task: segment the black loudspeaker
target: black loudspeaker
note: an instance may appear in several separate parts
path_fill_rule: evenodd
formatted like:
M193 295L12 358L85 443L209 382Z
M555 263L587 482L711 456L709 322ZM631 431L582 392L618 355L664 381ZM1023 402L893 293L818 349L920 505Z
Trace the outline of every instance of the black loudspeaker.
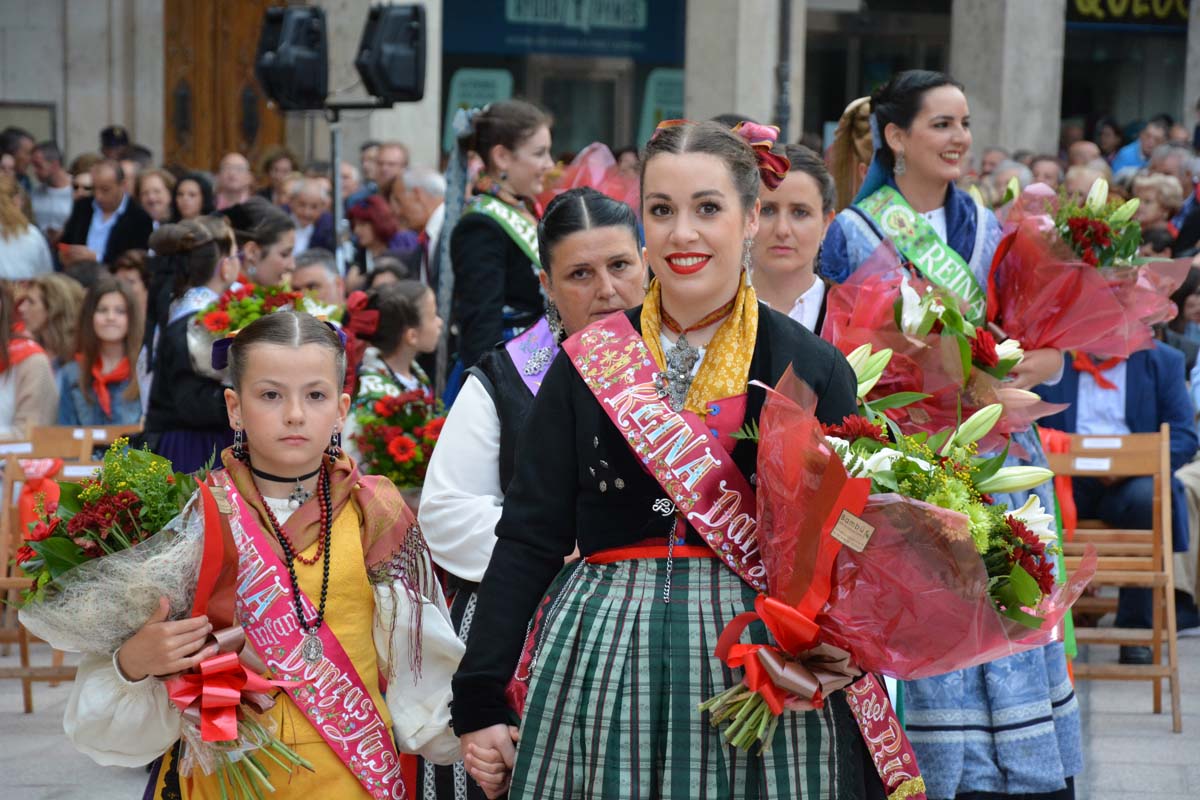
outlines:
M265 15L255 62L255 74L268 97L284 110L323 109L328 89L328 51L325 12L319 8L303 6L268 9Z
M422 4L391 6L377 6L370 9L361 40L355 64L368 93L384 101L397 102L419 101L423 98L425 79L425 10Z

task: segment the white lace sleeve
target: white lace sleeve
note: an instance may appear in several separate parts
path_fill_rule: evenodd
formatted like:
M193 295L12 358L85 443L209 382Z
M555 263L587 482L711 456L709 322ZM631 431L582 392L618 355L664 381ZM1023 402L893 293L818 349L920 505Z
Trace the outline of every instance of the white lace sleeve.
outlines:
M152 677L132 683L119 674L112 657L101 655L85 655L80 663L64 717L65 734L78 750L102 765L133 767L147 764L167 750L180 736L181 715L170 702L164 684Z
M424 598L420 611L420 640L419 671L414 671L412 624L414 618L412 601L402 583L375 585L376 610L374 637L380 664L387 664L387 705L392 718L397 747L402 752L415 753L436 764L449 764L461 759L459 741L450 726L451 679L466 648L455 633L441 590L435 588L435 597Z

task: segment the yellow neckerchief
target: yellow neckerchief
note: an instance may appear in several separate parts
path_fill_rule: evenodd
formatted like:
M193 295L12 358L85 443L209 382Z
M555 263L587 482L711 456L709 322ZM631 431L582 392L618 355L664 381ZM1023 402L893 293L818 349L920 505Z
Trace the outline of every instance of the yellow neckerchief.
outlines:
M685 403L685 408L704 418L708 412L708 404L713 401L744 394L748 384L748 376L756 339L759 311L756 293L742 274L741 283L733 310L720 326L706 348L701 366L691 385ZM659 368L665 369L666 361L661 342L661 288L656 278L651 284L641 311L641 329L643 339Z

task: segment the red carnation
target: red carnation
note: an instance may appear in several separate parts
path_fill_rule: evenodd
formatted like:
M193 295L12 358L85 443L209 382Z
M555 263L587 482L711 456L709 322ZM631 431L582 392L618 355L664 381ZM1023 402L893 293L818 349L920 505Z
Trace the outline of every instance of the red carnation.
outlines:
M205 328L211 332L215 333L223 331L229 328L231 321L230 315L226 311L220 310L216 310L205 315L202 321Z
M294 298L287 293L278 293L264 298L264 309L269 311L294 304Z
M826 435L847 440L853 442L861 438L871 439L885 444L889 441L883 428L864 417L856 415L847 415L841 423L836 425L822 425L823 429Z
M28 545L23 545L15 552L15 561L17 565L22 565L36 556L36 552Z
M406 435L401 435L392 439L388 444L387 449L388 453L393 459L399 463L405 463L411 460L417 452L417 444L413 439Z
M976 328L975 336L970 343L972 361L986 368L996 367L999 363L996 340L990 332L982 328Z

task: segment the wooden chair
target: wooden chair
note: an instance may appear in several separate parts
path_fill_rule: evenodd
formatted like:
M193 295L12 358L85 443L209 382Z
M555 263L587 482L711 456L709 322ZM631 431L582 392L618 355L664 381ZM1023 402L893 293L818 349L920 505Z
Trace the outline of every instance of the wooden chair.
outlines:
M20 679L22 684L23 705L25 713L33 713L32 685L35 680L53 684L75 678L75 668L63 665L63 652L53 651L51 666L33 666L30 656L30 644L36 641L17 621L11 604L19 598L19 592L30 587L32 582L10 563L23 540L18 517L17 504L21 484L26 476L19 461L22 455L32 456L36 449L31 441L28 453L19 452L27 448L12 446L4 458L3 477L0 483L0 564L4 564L0 579L0 589L9 601L0 630L0 642L7 646L15 642L19 651L19 666L0 668L0 679ZM67 481L81 481L95 472L96 464L74 462L65 464L56 479ZM0 445L1 451L9 445Z
M139 425L126 426L102 426L82 427L60 426L40 426L32 429L31 438L37 457L52 457L82 461L93 461L93 452L96 447L105 447L121 436L128 436L141 430Z
M1067 571L1077 570L1086 545L1095 545L1099 560L1093 586L1146 588L1152 591L1153 625L1150 629L1076 627L1077 643L1150 647L1153 663L1145 665L1074 662L1074 675L1081 679L1120 680L1150 680L1153 685L1153 711L1162 714L1162 680L1167 679L1170 684L1173 732L1182 732L1182 722L1174 594L1170 446L1169 425L1163 424L1158 433L1117 436L1072 436L1069 453L1048 455L1051 469L1058 475L1098 478L1153 477L1154 495L1151 526L1148 530L1114 529L1097 520L1080 519L1074 538L1063 546ZM1080 610L1101 612L1116 608L1112 598L1091 598L1102 602L1083 603ZM1166 646L1165 664L1162 650Z

